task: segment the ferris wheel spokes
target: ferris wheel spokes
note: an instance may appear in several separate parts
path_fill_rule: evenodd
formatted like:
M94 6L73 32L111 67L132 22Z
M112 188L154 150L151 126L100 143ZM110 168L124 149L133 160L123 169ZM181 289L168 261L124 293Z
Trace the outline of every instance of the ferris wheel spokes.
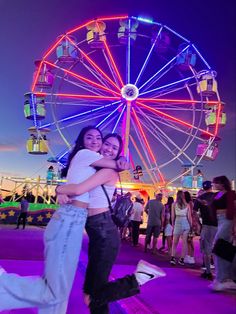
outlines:
M132 117L131 118L133 126L134 129L137 137L138 142L140 145L142 150L142 154L140 153L140 149L138 149L138 154L146 157L146 162L144 165L147 172L147 169L151 169L153 168L153 164L150 159L150 155L149 155L144 142L143 138L138 130L134 121ZM157 176L157 173L153 171L149 173L151 173L151 177L154 182L156 183L160 181ZM135 148L137 151L138 146L136 142L136 148Z
M140 106L144 108L162 116L183 125L192 129L193 128L197 129L203 133L211 137L215 135L211 133L209 131L198 128L191 124L187 122L174 117L170 115L153 108L149 106L142 104L144 103L138 102L137 102Z
M147 164L140 151L137 145L132 136L133 135L130 135L130 139L132 143L134 148L143 164L151 180L154 185L154 186L158 183L153 177L152 173L149 169Z
M176 85L190 80L196 77L194 76L190 76L192 77L189 77L182 79L178 81L172 82L168 84L161 86L158 87L154 89L145 91L146 92L141 92L140 95L141 96L157 91L159 91L160 89L160 91L164 89L165 92L165 89ZM184 86L180 87L181 89L186 87ZM176 90L172 90L170 92L174 91Z
M168 150L170 154L174 156L173 158L168 161L168 163L164 163L159 165L160 169L164 167L171 162L177 159L182 164L184 163L182 159L180 157L182 154L189 162L193 162L193 161L188 155L185 151L187 148L186 146L185 150L182 146L182 148L178 145L165 133L162 130L156 123L155 125L151 119L149 119L149 124L146 124L143 120L142 123L145 127L150 133L154 137ZM171 144L175 150L176 149L178 152L182 152L176 155L173 150L167 143ZM153 132L150 128L150 124L153 125L154 130L158 130L159 134L159 137L156 132ZM162 136L161 138L160 136L161 134ZM162 140L165 139L166 141Z
M80 116L89 115L91 118L91 114L93 114L97 112L112 106L119 104L122 101L117 101L112 103L100 106L101 107L91 109L86 111L81 112L77 114L68 116L64 118L57 120L57 123L60 123L72 120L78 118L82 117ZM56 124L55 120L54 122L42 125L41 128L49 127L54 125Z
M138 129L141 134L147 150L149 152L152 162L156 165L159 176L162 182L164 182L165 181L163 175L159 169L158 165L157 167L156 159L152 151L149 143L146 136L144 131L139 120L135 111L133 107L132 109L132 113L134 116L135 121L137 124Z
M139 87L139 90L143 89L149 82L150 84L148 85L149 87L154 84L153 79L155 79L157 76L159 74L170 65L176 60L179 55L189 48L189 45L187 46L174 57L169 61L159 70L151 77ZM144 91L146 90L145 88Z
M62 71L63 72L71 76L88 84L96 87L109 93L110 95L111 93L114 94L118 95L120 94L116 92L112 90L111 90L104 86L98 83L94 82L89 79L82 76L64 68L60 67L55 64L52 63L48 61L44 61L45 64L47 64L52 67Z
M156 36L156 38L155 38L151 47L143 64L139 73L134 84L135 85L137 86L140 79L148 63L148 61L149 61L154 48L157 42L160 37L160 35L162 31L163 27L161 27Z
M122 110L121 113L120 113L118 118L112 130L112 133L114 133L120 121L120 120L122 117L126 108L126 105L124 105Z
M138 107L137 112L141 114L143 119L140 119L141 122L144 126L149 132L149 133L162 143L162 144L172 155L176 156L176 155L170 147L164 142L160 140L160 137L157 137L157 132L155 132L157 129L162 136L162 137L166 139L173 147L179 151L183 151L182 150L166 133L159 127L157 123L156 123L139 108ZM153 128L151 131L150 126L151 124ZM190 158L186 155L185 157L188 159ZM181 159L180 160L178 156L177 158L182 162ZM175 129L176 131L176 127L172 127ZM184 151L183 154L185 155ZM147 121L147 122L145 121L146 119Z
M81 54L92 66L93 67L97 70L99 74L105 77L108 82L112 85L119 91L119 88L109 76L94 62L82 49L78 47L74 41L69 37L67 37L68 39L75 47Z

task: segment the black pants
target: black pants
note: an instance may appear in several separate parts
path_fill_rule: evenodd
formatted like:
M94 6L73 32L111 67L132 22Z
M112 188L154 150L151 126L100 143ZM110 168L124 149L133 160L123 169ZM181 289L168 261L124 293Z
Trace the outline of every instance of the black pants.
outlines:
M27 212L23 212L18 216L17 227L18 229L19 227L22 219L23 230L24 229L25 229L27 214Z
M133 245L137 245L138 244L139 234L140 223L141 222L137 221L132 220L131 222L132 224L132 239Z
M89 236L88 261L84 285L84 292L90 295L91 300L90 307L90 314L108 314L109 310L108 303L113 301L133 295L139 292L138 285L135 276L128 276L114 282L108 282L109 276L119 250L120 243L120 239L117 228L111 219L110 212L106 212L94 216L88 217L86 224L86 230Z

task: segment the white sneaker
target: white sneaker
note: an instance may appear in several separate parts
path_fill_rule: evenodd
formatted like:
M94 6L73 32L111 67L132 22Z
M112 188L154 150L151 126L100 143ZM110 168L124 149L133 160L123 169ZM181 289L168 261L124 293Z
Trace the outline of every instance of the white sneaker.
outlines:
M227 281L226 281L222 283L225 288L225 289L236 290L236 283L234 281L230 280L229 280Z
M135 272L135 276L140 286L141 285L142 285L149 281L157 278L166 276L166 274L162 269L155 265L149 263L143 260L140 260L138 264Z
M189 264L190 262L191 256L187 255L184 257L184 263Z
M195 264L195 258L190 256L189 255L188 263L191 264Z
M216 280L214 280L209 286L209 288L213 290L214 291L224 291L226 289L224 283L220 282Z
M0 276L4 273L7 271L3 270L5 269L0 266Z

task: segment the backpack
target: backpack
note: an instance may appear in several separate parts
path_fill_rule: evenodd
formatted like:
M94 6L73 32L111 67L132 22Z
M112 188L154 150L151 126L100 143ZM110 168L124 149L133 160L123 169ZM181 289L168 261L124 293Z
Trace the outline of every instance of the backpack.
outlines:
M104 186L102 185L103 190L107 198L109 206L109 208L111 212L111 216L116 226L120 228L125 226L128 223L130 214L132 210L133 204L130 198L124 195L121 195L119 199L118 198L113 208L106 190Z
M133 204L130 198L131 197L127 197L124 195L122 195L116 202L114 206L111 210L111 215L114 222L118 227L123 227L128 223L129 219L133 206Z

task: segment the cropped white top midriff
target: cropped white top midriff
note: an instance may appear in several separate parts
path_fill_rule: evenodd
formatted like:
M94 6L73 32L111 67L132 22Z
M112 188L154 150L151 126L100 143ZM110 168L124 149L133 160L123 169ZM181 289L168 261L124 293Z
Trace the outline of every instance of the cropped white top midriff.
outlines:
M93 151L87 149L83 149L79 151L78 151L76 155L73 158L70 165L67 176L67 184L76 184L80 183L84 181L94 174L97 171L91 166L90 165L92 164L96 161L102 159L103 157L102 155ZM71 199L76 200L78 200L82 202L89 203L89 192L76 196L72 196Z
M176 217L187 217L188 209L188 207L187 206L181 209L182 208L179 208L177 204L173 205L175 206L175 211Z
M98 208L108 208L109 205L108 202L107 198L101 186L97 186L97 187L90 191L89 194L89 209ZM111 201L115 188L115 186L113 185L104 185L104 186Z

